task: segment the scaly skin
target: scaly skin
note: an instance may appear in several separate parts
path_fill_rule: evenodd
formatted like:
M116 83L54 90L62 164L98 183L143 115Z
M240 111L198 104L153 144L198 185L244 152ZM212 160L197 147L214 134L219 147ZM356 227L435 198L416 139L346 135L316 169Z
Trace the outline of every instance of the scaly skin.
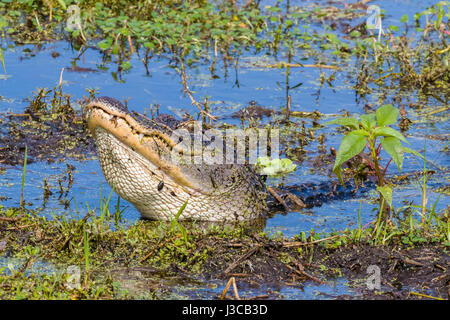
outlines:
M250 220L260 217L266 211L266 189L260 178L249 165L239 164L193 164L189 161L173 161L172 153L194 156L193 151L180 147L180 141L174 141L170 135L183 124L168 115L159 116L156 120L151 120L141 115L128 111L118 100L101 96L88 104L87 122L96 142L99 161L106 180L119 196L133 204L140 212L143 217L160 220L170 220L175 217L180 207L188 200L187 205L179 219L228 222Z

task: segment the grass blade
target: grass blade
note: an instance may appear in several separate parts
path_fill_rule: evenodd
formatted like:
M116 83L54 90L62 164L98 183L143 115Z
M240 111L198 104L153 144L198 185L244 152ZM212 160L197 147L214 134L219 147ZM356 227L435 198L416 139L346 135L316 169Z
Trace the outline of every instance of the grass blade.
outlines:
M27 161L27 146L25 146L25 152L23 168L22 180L21 189L20 204L20 208L23 208L24 202L23 195L25 180L26 173Z
M3 50L0 46L0 61L3 67L4 72L6 73L6 69L4 59Z

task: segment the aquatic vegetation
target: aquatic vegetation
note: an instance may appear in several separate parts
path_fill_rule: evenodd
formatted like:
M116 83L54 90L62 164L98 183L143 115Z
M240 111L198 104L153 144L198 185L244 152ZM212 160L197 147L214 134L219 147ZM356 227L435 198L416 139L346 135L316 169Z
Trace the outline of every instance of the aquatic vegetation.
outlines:
M42 161L53 162L58 159L70 157L74 158L85 159L89 149L93 152L93 145L81 112L75 108L80 109L79 105L96 96L96 90L87 89L87 95L80 101L72 101L70 93L64 92L60 84L52 88L38 88L33 92L33 96L28 98L29 105L21 114L9 114L3 126L7 133L0 136L0 143L4 146L0 155L0 159L2 163L15 165L24 162L25 149L27 150L28 162L32 163L38 159Z
M296 166L290 159L281 159L277 158L275 159L271 159L268 157L258 157L256 167L259 168L260 173L266 175L274 177L278 176L282 176L287 174L295 170Z
M418 152L408 147L403 146L401 142L407 142L406 138L399 132L389 126L396 123L399 115L398 109L388 104L377 109L375 113L361 115L360 120L352 117L346 117L340 118L330 121L324 124L336 124L352 129L342 140L336 155L333 171L342 183L341 166L345 162L360 154L367 147L371 156L369 165L374 171L376 177L377 189L380 194L380 202L379 215L377 221L377 226L385 221L388 216L386 213L387 209L392 207L392 187L385 182L384 176L391 160L396 164L400 173L402 169L405 151L423 158ZM392 157L383 169L379 162L379 156L382 148ZM379 138L380 142L376 145Z
M376 89L382 90L387 87L404 91L412 87L417 88L419 96L432 96L439 101L448 103L449 97L450 70L448 64L449 59L448 34L443 19L445 17L450 18L449 4L445 1L441 1L424 11L414 15L415 32L406 29L403 34L395 35L400 32L398 26L390 26L388 33L379 42L370 37L361 40L356 38L356 46L353 52L362 60L358 82L355 87L362 97ZM409 17L403 16L400 21L407 23ZM425 26L422 27L422 17L425 17Z

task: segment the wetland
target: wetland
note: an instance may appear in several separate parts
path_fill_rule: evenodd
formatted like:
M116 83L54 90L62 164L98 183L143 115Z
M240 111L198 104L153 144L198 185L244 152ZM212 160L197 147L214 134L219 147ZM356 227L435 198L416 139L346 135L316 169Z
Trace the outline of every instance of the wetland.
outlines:
M449 1L270 1L137 1L132 3L120 1L4 1L0 5L0 299L433 299L449 299L449 247L450 243L448 130L450 84ZM133 110L151 118L163 112L181 119L198 120L210 127L235 128L271 128L280 130L280 159L289 162L288 169L266 177L265 182L279 198L271 199L277 209L258 221L234 225L196 221L145 221L134 206L118 196L106 182L97 157L95 143L85 121L86 105L100 95L114 97ZM376 13L380 10L373 29L368 19ZM381 276L371 283L374 269Z

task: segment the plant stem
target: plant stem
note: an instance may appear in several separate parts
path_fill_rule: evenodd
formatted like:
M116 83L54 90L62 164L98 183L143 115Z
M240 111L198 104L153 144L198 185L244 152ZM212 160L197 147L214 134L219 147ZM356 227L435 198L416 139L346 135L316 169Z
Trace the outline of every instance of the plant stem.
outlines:
M375 169L375 171L378 181L378 186L383 186L384 184L384 178L382 173L381 172L379 164L377 155L376 154L376 150L375 146L376 138L375 139L369 138L368 140L369 142L371 154L372 156Z
M374 138L373 139L371 135L368 139L368 140L370 147L371 154L372 156L375 169L375 172L378 180L377 183L379 187L381 187L385 185L384 177L380 169L380 165L379 164L377 155L377 151L375 147L376 141L376 137ZM375 229L376 231L379 226L379 224L382 224L386 219L388 215L389 211L389 206L384 206L385 200L380 191L379 193L380 197L379 202L379 206L380 210L378 214L378 218L375 227L374 231Z

